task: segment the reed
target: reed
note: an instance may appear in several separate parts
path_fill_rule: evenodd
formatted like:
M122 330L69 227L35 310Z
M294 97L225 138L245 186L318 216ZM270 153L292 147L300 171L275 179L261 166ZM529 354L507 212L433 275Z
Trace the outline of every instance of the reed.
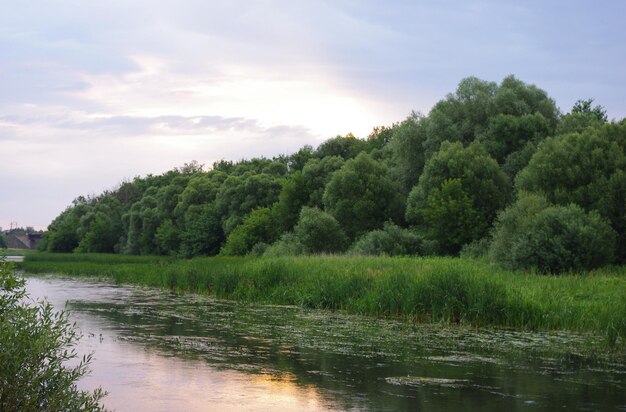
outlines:
M401 318L414 321L449 322L476 326L489 325L527 329L559 329L603 334L610 348L626 347L626 267L613 267L587 273L552 276L502 270L482 260L436 257L422 258L327 256L262 258L244 257L216 257L181 260L163 257L90 254L53 254L40 253L30 255L19 265L23 270L33 273L58 273L76 276L94 276L111 278L118 282L166 288L176 291L207 294L222 298L261 303L295 305L310 308L342 310L365 315Z

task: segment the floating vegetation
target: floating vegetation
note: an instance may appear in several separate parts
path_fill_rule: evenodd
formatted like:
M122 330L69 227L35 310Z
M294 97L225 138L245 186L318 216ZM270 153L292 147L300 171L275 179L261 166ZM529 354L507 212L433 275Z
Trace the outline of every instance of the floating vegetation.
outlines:
M356 314L397 319L414 323L459 324L474 327L499 326L523 331L536 330L560 330L586 333L596 340L600 334L609 350L625 352L626 343L626 278L622 268L599 270L588 276L572 275L553 277L499 270L480 260L449 258L406 258L327 256L277 258L219 257L182 260L160 257L78 254L32 254L19 267L34 273L61 273L76 276L107 276L116 282L158 287L178 292L192 292L241 301L276 305L280 308L292 305L306 308L339 310ZM521 338L517 342L521 349L527 344ZM176 277L175 285L170 280L173 273ZM539 336L526 339L545 339Z
M612 405L620 404L626 379L626 357L623 352L607 352L598 336L562 331L523 331L488 327L474 328L470 325L418 324L397 319L373 318L341 312L285 306L269 306L221 300L206 296L177 294L158 289L123 286L108 283L47 277L33 280L67 291L70 311L95 318L106 325L105 331L115 330L116 335L105 340L140 347L157 354L201 363L211 368L267 376L286 376L300 387L318 386L330 399L344 399L335 409L379 410L394 405L396 410L411 410L400 399L428 399L429 405L446 403L458 398L458 392L485 402L502 402L499 409L508 409L528 400L545 410L564 405L579 407L579 402L591 399L588 409L597 409L608 402ZM463 404L454 404L447 409L465 409ZM85 334L99 335L100 331L86 329ZM562 395L551 399L553 393ZM54 289L45 285L45 291Z
M451 379L443 378L423 377L407 376L405 377L391 377L385 378L386 382L393 385L418 386L438 386L450 388L458 388L470 385L470 381L466 379Z

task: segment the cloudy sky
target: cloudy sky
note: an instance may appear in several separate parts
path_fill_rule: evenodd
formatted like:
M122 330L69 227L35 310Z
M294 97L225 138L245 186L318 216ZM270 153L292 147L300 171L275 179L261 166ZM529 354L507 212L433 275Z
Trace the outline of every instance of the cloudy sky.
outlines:
M317 146L323 139L350 132L364 138L374 126L400 121L413 110L427 113L435 102L454 90L463 77L472 76L500 82L508 73L545 89L565 113L577 99L592 97L606 108L610 118L626 118L626 1L550 1L336 1L88 0L0 1L0 227L8 228L12 222L44 229L77 195L96 194L134 176L160 173L193 160L209 165L222 158L227 160L291 153L306 144Z

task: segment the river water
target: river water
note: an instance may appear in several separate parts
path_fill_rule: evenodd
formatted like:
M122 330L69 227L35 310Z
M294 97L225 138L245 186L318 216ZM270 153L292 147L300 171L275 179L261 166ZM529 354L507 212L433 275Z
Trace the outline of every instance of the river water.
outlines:
M44 277L28 277L27 289L32 298L46 297L55 307L67 309L84 335L77 348L79 354L94 353L90 375L80 381L81 388L90 389L100 386L110 394L103 400L107 407L119 411L256 411L401 410L482 411L551 410L626 410L626 355L622 353L588 355L597 344L598 338L564 333L535 333L485 329L476 330L442 325L419 325L290 307L249 305L194 295L179 295L152 289L117 285L103 281Z

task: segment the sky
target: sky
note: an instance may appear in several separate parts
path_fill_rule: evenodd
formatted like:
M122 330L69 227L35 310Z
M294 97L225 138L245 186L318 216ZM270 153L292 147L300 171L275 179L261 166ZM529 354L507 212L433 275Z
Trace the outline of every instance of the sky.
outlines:
M98 194L136 176L161 173L194 160L209 167L213 162L293 153L306 144L315 147L328 138L349 133L365 138L374 127L401 121L414 110L427 114L434 104L455 90L460 80L469 76L499 82L509 74L545 90L565 114L579 98L593 98L606 109L610 119L626 118L626 1L402 1L300 0L292 1L132 0L0 0L0 227L7 229L13 224L43 229L78 196Z

